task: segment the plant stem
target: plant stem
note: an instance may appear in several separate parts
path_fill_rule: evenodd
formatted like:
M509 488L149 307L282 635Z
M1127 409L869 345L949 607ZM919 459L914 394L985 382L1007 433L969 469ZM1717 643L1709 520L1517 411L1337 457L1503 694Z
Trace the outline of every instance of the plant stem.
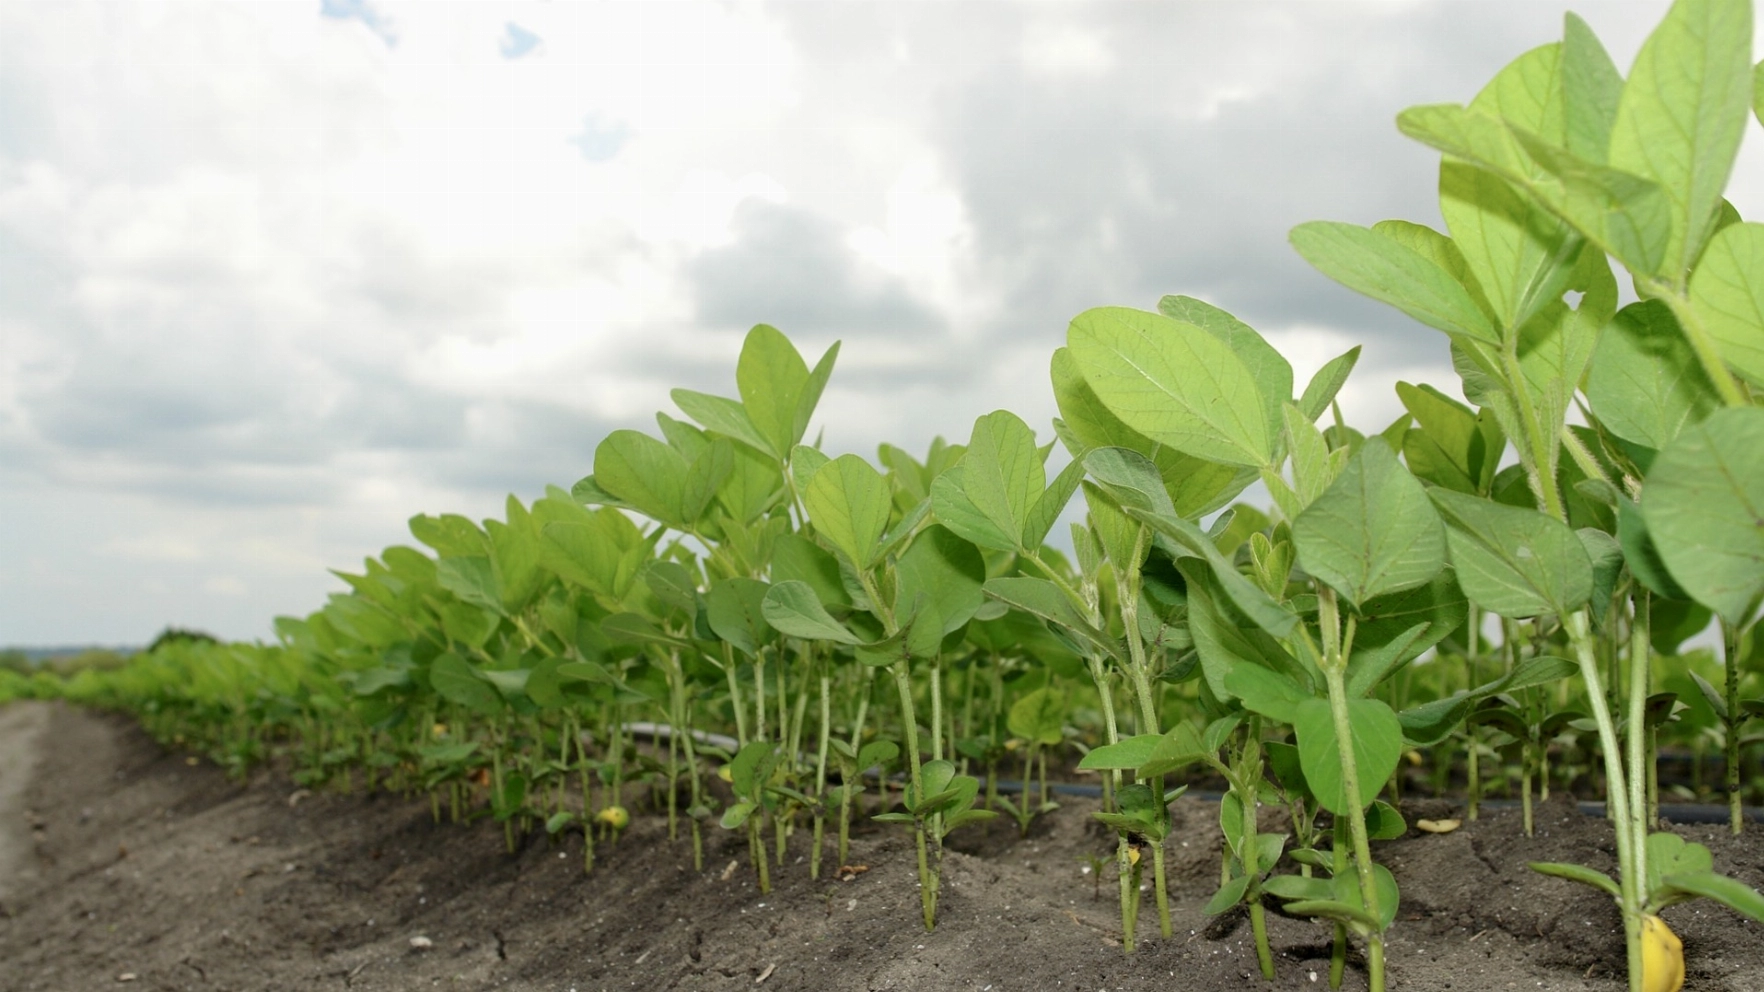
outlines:
M1341 642L1338 611L1334 591L1326 585L1318 584L1320 617L1325 649L1323 672L1325 677L1343 778L1343 790L1353 848L1355 866L1365 911L1376 920L1381 916L1363 809L1360 804L1359 774L1352 744L1353 739L1345 680L1346 660ZM1369 992L1383 992L1384 984L1382 933L1367 934Z
M824 668L819 677L819 699L820 719L817 754L814 822L810 866L810 880L818 879L823 846L825 819L826 769L831 729L830 682L829 674Z
M1721 625L1724 641L1726 725L1725 741L1726 781L1730 811L1730 829L1733 836L1741 836L1743 828L1740 763L1740 732L1743 720L1739 698L1740 630L1723 619Z
M914 805L926 799L923 788L916 721L913 704L911 682L907 664L903 659L890 666L894 675L900 700L909 761L909 769ZM921 902L925 927L928 931L934 928L938 877L928 860L924 819L915 809L914 819Z
M1640 937L1640 911L1642 904L1642 878L1637 871L1639 852L1645 857L1645 833L1639 819L1640 810L1631 811L1622 758L1611 713L1607 707L1595 651L1589 635L1589 622L1585 609L1570 616L1564 625L1573 646L1599 733L1607 775L1607 807L1614 827L1619 859L1620 904L1625 921L1627 962L1631 992L1643 992L1643 974ZM1631 715L1631 731L1640 733L1639 721L1646 718L1643 713Z

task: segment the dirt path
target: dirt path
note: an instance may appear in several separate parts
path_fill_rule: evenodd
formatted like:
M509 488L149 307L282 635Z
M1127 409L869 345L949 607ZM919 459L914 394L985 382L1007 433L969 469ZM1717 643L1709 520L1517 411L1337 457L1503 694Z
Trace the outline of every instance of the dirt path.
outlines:
M602 846L594 874L583 875L579 834L554 845L538 834L509 856L497 823L433 824L426 801L305 793L268 770L240 786L214 766L162 749L128 721L59 706L0 710L0 753L15 761L34 725L39 760L32 780L3 822L26 832L15 894L0 915L0 988L10 992L99 988L221 990L737 990L827 992L866 990L1293 992L1326 989L1328 930L1306 921L1269 917L1278 975L1272 984L1255 975L1249 926L1240 918L1207 919L1199 910L1218 882L1217 808L1184 797L1173 808L1176 830L1169 842L1175 934L1160 940L1148 896L1137 954L1123 955L1111 889L1083 868L1112 845L1077 801L1042 819L1026 840L1006 821L954 839L936 932L918 927L913 847L904 831L870 826L855 839L852 861L869 869L848 881L807 879L807 831L795 835L772 894L757 893L742 838L713 827L706 836L707 870L694 872L687 845L668 842L662 818L640 814L619 844ZM1520 837L1515 816L1494 815L1447 836L1413 834L1377 848L1402 885L1403 903L1389 942L1391 992L1618 992L1622 952L1614 906L1591 890L1528 872L1525 860L1571 860L1608 868L1611 838L1606 826L1557 801L1540 808L1538 837ZM1689 992L1764 992L1764 928L1705 903L1667 910L1691 957ZM1736 842L1711 828L1684 829L1715 851L1716 867L1757 886L1764 882L1764 830ZM1345 989L1364 990L1364 975L1351 962ZM10 763L0 770L0 790L18 788ZM1271 811L1265 829L1285 826Z
M25 804L25 792L36 770L41 738L49 723L50 707L45 702L23 701L0 707L0 914L6 914L19 888L29 884L29 879L19 876L33 867L28 856L32 827Z

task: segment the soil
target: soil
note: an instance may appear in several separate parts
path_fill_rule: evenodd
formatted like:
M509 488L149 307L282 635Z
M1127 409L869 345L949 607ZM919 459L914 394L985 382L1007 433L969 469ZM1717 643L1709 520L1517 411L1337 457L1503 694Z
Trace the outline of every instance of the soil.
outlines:
M1201 915L1218 877L1217 807L1185 796L1172 807L1176 828L1168 842L1175 936L1160 939L1148 893L1135 954L1123 954L1114 891L1085 868L1113 844L1089 817L1094 801L1071 800L1020 838L1008 818L952 837L938 927L928 934L919 924L914 852L906 831L874 824L855 836L852 863L869 868L849 881L807 877L808 830L797 832L770 894L761 896L746 861L746 838L711 828L704 872L694 871L687 842L668 842L663 818L643 813L585 876L579 833L554 844L540 831L509 856L498 824L435 825L425 800L299 791L273 769L238 785L214 765L160 747L128 720L50 704L18 704L0 711L0 984L7 990L127 988L208 990L609 989L922 990L1326 990L1328 929L1269 914L1278 977L1270 984L1257 975L1247 919ZM1615 861L1609 828L1558 800L1538 809L1536 837L1522 837L1517 811L1500 811L1445 835L1411 833L1377 847L1403 891L1398 921L1387 936L1390 989L1416 992L1533 989L1617 992L1624 953L1614 904L1588 888L1529 872L1527 860L1575 861L1606 869ZM1665 911L1685 944L1689 992L1764 991L1764 927L1705 900ZM1724 827L1677 828L1713 849L1717 870L1764 887L1764 830L1731 839ZM1450 814L1449 804L1437 800L1404 809L1410 820ZM1353 958L1344 988L1365 989L1363 965Z

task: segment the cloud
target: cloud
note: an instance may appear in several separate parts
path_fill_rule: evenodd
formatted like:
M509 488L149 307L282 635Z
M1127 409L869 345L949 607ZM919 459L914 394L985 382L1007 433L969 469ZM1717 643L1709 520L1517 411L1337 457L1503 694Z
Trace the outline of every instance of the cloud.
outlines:
M790 333L817 336L857 331L869 336L913 339L942 330L943 318L930 306L914 297L901 281L867 263L843 240L837 224L810 210L754 199L742 203L733 217L734 243L703 252L685 265L700 319L709 326L746 326L771 322Z

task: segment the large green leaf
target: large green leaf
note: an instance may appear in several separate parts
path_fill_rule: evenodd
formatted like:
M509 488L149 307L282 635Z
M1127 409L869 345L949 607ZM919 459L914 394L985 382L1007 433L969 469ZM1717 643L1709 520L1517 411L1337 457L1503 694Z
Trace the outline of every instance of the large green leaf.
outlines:
M661 441L633 430L617 430L608 435L595 450L594 479L599 486L651 518L677 528L685 524L682 508L688 465L680 452Z
M1611 131L1615 123L1624 83L1620 72L1589 26L1577 15L1569 12L1565 17L1560 72L1563 109L1564 145L1572 154L1591 161L1603 160L1609 147ZM1542 126L1533 128L1541 135L1551 137Z
M1402 726L1389 706L1376 698L1346 700L1359 795L1351 798L1346 792L1340 745L1328 699L1313 698L1297 705L1293 721L1305 779L1322 807L1335 814L1346 815L1355 803L1360 809L1370 804L1396 768L1403 748Z
M888 484L884 476L860 457L846 453L817 470L809 481L804 499L810 517L820 535L849 558L856 567L867 570L873 563L889 516L892 503Z
M739 576L715 581L705 596L707 622L718 637L748 656L754 656L772 637L772 627L765 619L765 603L771 586L759 580Z
M1350 696L1367 695L1384 678L1461 627L1467 617L1467 604L1451 570L1443 569L1425 585L1377 598L1361 605L1346 678Z
M1051 377L1062 420L1055 425L1076 459L1097 448L1118 447L1135 451L1154 463L1177 515L1193 518L1218 509L1242 491L1256 476L1256 469L1209 462L1154 441L1130 427L1106 407L1084 379L1068 347L1056 350L1051 362Z
M1444 566L1445 532L1423 488L1381 440L1363 444L1331 486L1293 522L1292 532L1299 563L1312 575L1332 587L1356 607L1372 598L1425 584Z
M1440 164L1440 209L1459 251L1504 335L1518 329L1543 305L1559 296L1581 243L1571 230L1500 176L1469 163L1448 159ZM1472 102L1471 107L1555 141L1564 130L1564 51L1570 45L1546 45L1529 51L1504 68ZM1598 145L1597 157L1603 157L1603 144Z
M1068 334L1068 349L1087 382L1108 409L1140 434L1199 458L1232 465L1258 467L1268 463L1272 453L1272 434L1261 392L1250 369L1227 344L1198 327L1157 314L1117 307L1092 308L1072 320Z
M1044 687L1025 694L1012 704L1007 715L1007 727L1012 734L1025 740L1049 746L1059 744L1063 739L1065 722L1068 708L1065 696L1048 687Z
M1090 623L1055 584L1045 579L1020 576L1006 576L987 580L982 588L985 594L1010 606L1042 618L1101 651L1119 657L1120 651L1118 643Z
M1690 280L1690 298L1694 309L1710 336L1714 338L1724 361L1754 385L1764 386L1764 223L1738 223L1727 226L1715 234Z
M476 556L442 558L437 564L437 577L439 585L464 601L499 613L503 610L500 584L497 579L493 565L489 558Z
M1648 532L1672 576L1690 596L1737 626L1747 620L1764 589L1764 456L1764 408L1735 408L1721 410L1685 432L1656 458L1646 482L1641 504Z
M771 564L771 577L774 582L795 580L805 582L813 589L819 601L832 609L850 607L851 599L841 578L839 564L836 558L809 539L795 533L784 533L773 542Z
M1209 303L1183 295L1168 295L1160 299L1157 311L1176 320L1199 327L1228 345L1243 362L1257 384L1263 400L1265 421L1270 425L1280 425L1282 407L1291 400L1293 392L1293 373L1290 363L1255 330L1228 312Z
M977 547L943 526L934 524L921 531L900 557L896 567L897 585L896 620L904 626L928 607L935 609L942 625L939 636L953 632L967 623L985 602L982 586L986 578L985 563Z
M1165 739L1161 734L1143 734L1110 744L1098 746L1085 754L1078 767L1082 770L1137 769L1149 760L1156 746Z
M1621 96L1610 138L1608 161L1610 166L1657 182L1671 203L1671 236L1660 268L1645 275L1659 275L1676 284L1684 280L1710 232L1746 125L1748 74L1753 33L1751 0L1677 0L1639 51Z
M1587 602L1593 590L1593 567L1577 534L1565 524L1536 510L1509 506L1436 488L1429 493L1447 523L1447 543L1459 583L1470 600L1485 609L1502 616L1519 618L1548 613L1566 615Z
M797 350L783 334L769 325L760 324L753 327L746 337L738 360L736 378L742 405L753 427L767 442L771 453L781 457L802 439L796 424L797 408L809 379L809 369Z
M1670 600L1689 600L1690 596L1672 576L1648 532L1645 517L1638 504L1626 498L1619 498L1617 534L1626 563L1634 577L1651 592Z
M496 712L502 706L502 696L476 668L457 654L446 652L436 658L430 665L429 676L430 682L437 694L452 702L477 712L487 714Z
M1276 639L1257 627L1239 624L1224 599L1216 578L1204 569L1183 561L1179 566L1188 580L1189 630L1199 656L1203 674L1213 694L1223 701L1238 697L1230 678L1232 671L1246 667L1262 667L1278 673L1299 687L1302 694L1308 694L1322 681L1284 649ZM1247 684L1242 687L1254 692L1264 686Z
M753 423L744 406L738 401L677 387L670 394L677 406L691 418L707 429L741 442L763 453L776 457L780 454L772 450L771 441L764 436Z
M492 554L492 560L501 598L498 608L508 612L520 612L538 595L548 577L541 565L540 537L532 516L515 496L509 495L505 505L506 523L492 520L485 520L485 528Z
M1318 221L1298 225L1288 234L1293 247L1315 268L1346 287L1398 308L1426 325L1498 346L1501 337L1463 285L1432 261L1381 232L1340 222Z
M1668 306L1660 300L1636 302L1622 308L1602 333L1587 375L1585 394L1601 425L1624 439L1653 449L1665 448L1686 427L1704 418L1721 404Z
M1670 204L1661 188L1650 180L1601 165L1553 145L1526 130L1508 124L1495 114L1453 104L1412 107L1398 115L1398 128L1408 136L1455 157L1489 170L1510 182L1636 272L1653 272L1661 264L1670 234Z
M863 641L834 619L826 610L808 583L795 580L774 583L767 592L762 603L761 614L770 626L788 636L809 640L829 640L845 644L859 644Z
M975 422L966 452L961 461L963 490L974 506L1016 544L1033 505L1046 485L1045 472L1032 430L1012 412L1001 410L982 416Z

